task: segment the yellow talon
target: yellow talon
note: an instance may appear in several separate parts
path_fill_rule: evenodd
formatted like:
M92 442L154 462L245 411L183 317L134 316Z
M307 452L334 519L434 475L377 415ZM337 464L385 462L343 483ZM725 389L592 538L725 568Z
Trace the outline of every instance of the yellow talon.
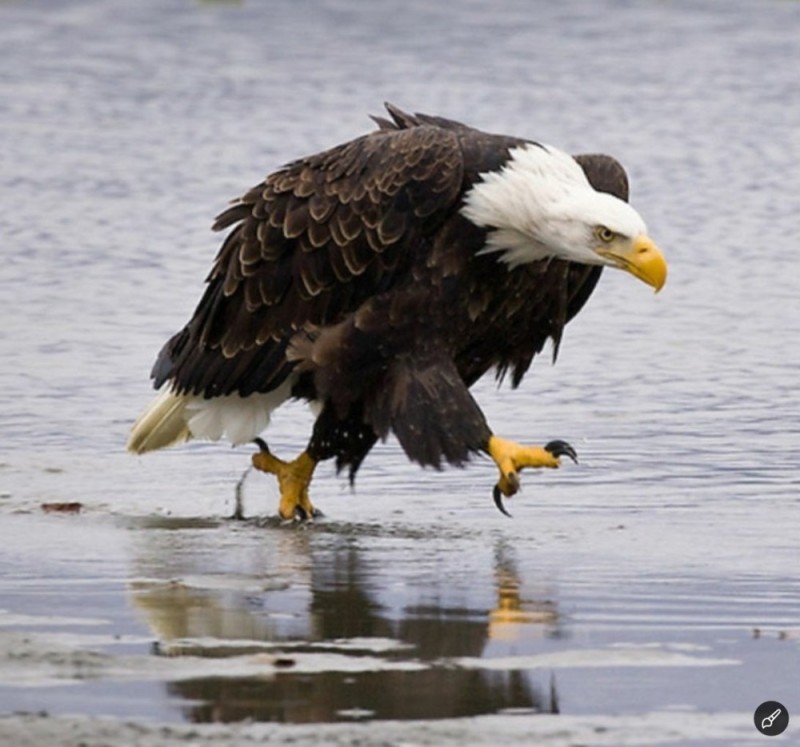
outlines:
M532 446L523 446L515 442L492 435L489 440L488 452L500 470L500 479L497 486L501 493L506 496L512 496L519 490L520 484L518 473L525 467L540 468L556 468L560 466L560 457L544 447Z
M309 519L313 518L316 511L309 498L308 490L317 462L305 451L291 462L286 462L274 456L268 451L263 450L252 456L252 463L255 468L261 471L276 475L278 480L280 493L279 514L283 519L293 519L298 514L303 515Z

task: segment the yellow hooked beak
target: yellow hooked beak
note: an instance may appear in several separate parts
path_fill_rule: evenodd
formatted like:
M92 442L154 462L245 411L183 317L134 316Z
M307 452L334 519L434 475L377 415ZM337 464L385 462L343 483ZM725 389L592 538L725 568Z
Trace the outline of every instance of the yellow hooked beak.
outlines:
M625 270L654 288L656 293L665 285L668 269L666 261L663 255L652 240L643 233L631 240L627 240L622 237L618 237L610 243L595 249L596 253L618 268Z

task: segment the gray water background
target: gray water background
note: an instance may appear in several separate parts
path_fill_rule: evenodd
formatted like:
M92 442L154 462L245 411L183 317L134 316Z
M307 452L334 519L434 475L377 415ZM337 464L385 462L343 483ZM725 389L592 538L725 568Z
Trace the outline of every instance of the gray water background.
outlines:
M629 648L692 652L726 664L702 666L510 667L463 684L438 670L416 685L422 693L457 691L460 697L368 700L374 685L365 674L345 705L381 717L437 717L499 711L545 702L555 676L562 713L640 713L667 708L750 713L763 699L781 700L800 717L797 632L800 628L800 458L798 378L800 327L800 2L779 2L358 3L351 0L225 3L88 1L0 3L0 608L11 613L101 617L107 631L170 639L157 620L175 618L176 599L146 604L158 582L190 578L206 618L246 619L250 637L289 641L379 635L414 643L413 659L430 662L453 656L502 657ZM534 443L561 436L577 446L582 463L544 474L527 474L510 522L490 505L495 470L487 460L439 474L410 466L394 442L378 446L365 464L354 493L329 470L319 469L313 496L330 518L310 532L224 521L249 451L202 443L138 459L123 453L129 425L151 396L147 375L157 350L191 313L220 239L207 228L226 203L284 162L366 132L383 101L580 151L614 153L629 169L633 200L671 264L669 282L659 297L621 273L606 272L591 301L567 330L556 367L543 355L517 392L484 380L474 390L498 433ZM336 688L319 674L319 710L251 711L213 688L81 682L81 687L0 688L0 709L204 719L187 702L226 703L234 717L331 721ZM312 417L300 406L280 411L268 436L277 452L288 457L305 445ZM528 617L505 637L489 625L500 591L511 587ZM277 491L262 476L251 476L244 489L251 515L273 513ZM81 517L41 516L41 502L81 501ZM220 622L215 636L248 638ZM200 636L184 618L181 636ZM546 622L530 622L543 604Z

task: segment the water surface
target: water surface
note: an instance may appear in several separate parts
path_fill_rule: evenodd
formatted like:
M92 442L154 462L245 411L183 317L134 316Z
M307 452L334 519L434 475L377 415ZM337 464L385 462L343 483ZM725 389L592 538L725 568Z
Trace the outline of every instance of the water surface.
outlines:
M781 700L800 719L798 648L800 632L798 397L800 186L800 4L794 2L662 3L461 3L444 7L413 1L391 10L343 0L304 3L86 2L0 4L0 154L1 234L0 417L0 712L100 715L159 722L310 722L455 719L499 714L509 729L534 729L534 719L559 718L565 745L594 717L620 740L655 739L725 745L759 739L751 713L765 699ZM511 522L492 507L493 466L486 460L439 474L409 466L394 442L378 446L363 467L355 492L322 468L313 489L328 519L305 531L258 519L274 513L277 492L263 475L250 475L244 486L249 522L229 523L235 484L249 460L248 451L203 443L138 459L122 452L129 426L150 396L146 374L160 345L191 313L219 241L207 228L229 201L284 161L359 135L386 98L405 108L444 114L490 130L535 138L577 152L608 151L627 164L635 203L671 263L669 284L657 298L629 278L609 272L565 336L557 367L539 359L518 392L480 381L475 392L498 433L525 441L568 438L580 452L580 465L525 477L523 494L509 502ZM302 407L289 407L275 418L269 442L283 456L298 452L307 440L312 418ZM43 514L41 503L81 502L78 515Z

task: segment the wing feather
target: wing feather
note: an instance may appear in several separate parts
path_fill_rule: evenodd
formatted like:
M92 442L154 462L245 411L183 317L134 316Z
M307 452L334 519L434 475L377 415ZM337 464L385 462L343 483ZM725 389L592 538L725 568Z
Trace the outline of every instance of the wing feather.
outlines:
M452 120L402 112L388 104L389 119L376 118L380 129L343 145L288 164L245 193L217 217L214 230L229 230L208 276L206 290L190 322L163 347L152 373L157 387L170 380L175 391L213 395L269 391L282 383L294 364L285 358L293 335L311 327L337 324L369 299L406 279L420 252L426 253L422 264L441 279L461 277L473 249L483 241L481 230L456 217L461 192L483 173L501 168L511 147L523 144L524 140L479 132ZM494 365L501 379L509 371L515 387L547 340L552 338L555 358L565 324L583 307L600 277L601 269L556 260L533 263L512 273L499 271L492 257L483 257L466 290L465 315L474 325L470 343L457 354L458 371L468 386ZM575 156L595 188L627 200L628 187L624 169L612 158L599 155ZM400 323L395 313L388 323Z
M230 229L214 262L205 293L187 326L164 346L152 373L157 387L169 379L177 392L226 394L270 390L289 371L284 354L287 339L306 325L331 325L407 273L424 237L456 209L463 184L463 167L458 139L452 132L433 126L420 126L412 129L376 131L331 150L294 162L264 179L217 217L214 230Z

